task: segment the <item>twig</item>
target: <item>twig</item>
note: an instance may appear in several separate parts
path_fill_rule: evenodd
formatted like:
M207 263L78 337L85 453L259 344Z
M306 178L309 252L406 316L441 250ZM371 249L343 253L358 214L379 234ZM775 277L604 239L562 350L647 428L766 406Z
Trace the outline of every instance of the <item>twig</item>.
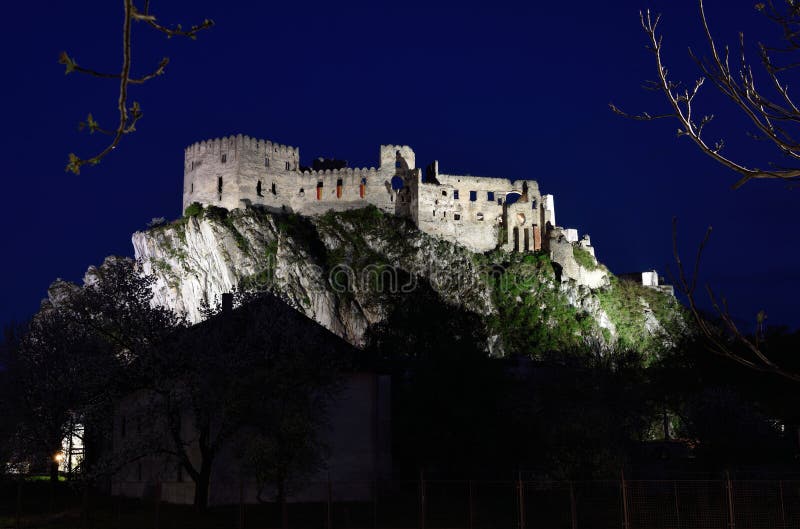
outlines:
M90 112L86 121L79 123L79 129L112 136L111 140L103 150L91 157L83 158L71 153L65 170L78 174L84 165L95 165L117 147L124 136L135 131L136 122L143 116L139 102L128 103L128 93L129 85L140 85L164 74L169 61L167 57L162 58L156 68L150 73L140 77L131 77L132 60L131 39L133 21L142 22L169 37L187 37L195 40L198 33L213 26L213 21L207 19L185 31L178 25L173 28L169 28L158 23L156 17L150 13L149 0L145 0L143 12L138 11L133 0L124 0L124 16L122 38L123 59L120 73L106 73L78 65L76 61L65 52L60 55L59 63L65 65L65 74L82 73L93 77L119 80L119 94L117 107L118 115L118 123L114 129L101 128Z
M708 228L697 252L691 277L687 277L678 249L677 219L673 218L672 236L673 240L673 254L678 272L676 287L686 298L692 315L701 333L705 338L710 351L756 371L773 374L800 384L800 374L781 367L768 358L760 347L757 334L754 341L744 335L735 323L724 298L720 300L709 285L704 286L715 313L722 323L728 334L724 334L707 320L698 307L696 297L696 290L702 256L711 234L712 228ZM736 351L735 344L743 348L743 352Z
M755 126L760 136L771 141L782 154L793 160L800 160L800 145L786 126L800 126L800 111L790 95L788 85L779 78L780 73L800 65L800 61L782 66L776 65L770 56L770 48L759 43L759 58L772 86L779 96L776 100L766 96L756 85L755 76L746 56L744 34L739 35L738 72L734 73L730 65L730 52L727 46L720 48L713 37L702 0L698 0L699 12L710 58L702 59L689 50L690 57L695 61L702 75L695 83L693 88L680 90L680 84L669 79L668 72L662 60L662 36L657 33L660 15L652 16L649 10L640 13L640 23L649 40L648 49L653 53L658 78L647 85L647 90L659 90L666 98L671 112L653 115L647 112L632 115L620 109L613 103L609 105L612 111L627 118L644 121L671 117L679 122L678 136L688 136L706 155L742 176L733 186L734 190L752 179L800 180L800 168L794 167L763 169L745 164L723 153L724 139L717 140L711 146L702 136L704 128L713 118L713 114L707 114L698 120L693 107L695 98L706 79L710 80ZM771 3L756 6L780 25L788 45L783 51L800 51L800 10L794 2L788 4L788 13L781 12Z

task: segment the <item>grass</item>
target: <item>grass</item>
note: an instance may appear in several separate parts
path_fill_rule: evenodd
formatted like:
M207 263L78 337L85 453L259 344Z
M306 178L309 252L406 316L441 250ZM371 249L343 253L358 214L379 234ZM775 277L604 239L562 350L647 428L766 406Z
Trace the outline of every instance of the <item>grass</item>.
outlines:
M619 345L624 348L632 349L643 353L647 353L661 346L662 337L649 335L645 328L646 316L646 310L650 310L665 332L669 333L680 318L680 308L675 298L655 289L649 288L633 281L621 280L612 276L610 287L597 294L601 307L607 314L616 327Z
M571 306L563 293L558 289L552 264L546 252L537 252L533 254L501 254L493 257L508 259L502 263L495 263L495 271L490 280L493 301L497 311L489 320L490 331L501 336L506 354L519 354L537 358L548 352L574 350L583 344L585 335L593 332L594 322L588 315L579 312ZM493 261L490 254L486 259Z
M199 202L194 202L187 207L184 212L184 217L188 217L197 216L203 213L203 207Z
M598 265L595 259L589 252L582 248L578 246L573 246L573 255L577 263L581 266L587 270L591 271L597 269Z
M45 475L30 475L25 478L25 481L34 482L50 482L50 478L49 474ZM58 482L66 482L66 477L63 475L58 475Z

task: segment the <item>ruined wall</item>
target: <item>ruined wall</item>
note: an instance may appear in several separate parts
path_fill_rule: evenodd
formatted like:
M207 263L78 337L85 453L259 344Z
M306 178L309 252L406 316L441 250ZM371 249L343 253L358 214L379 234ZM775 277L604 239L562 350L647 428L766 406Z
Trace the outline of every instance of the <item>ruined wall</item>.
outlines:
M183 209L194 202L223 207L230 210L253 205L310 216L373 205L388 213L411 218L422 231L460 244L474 251L483 252L500 247L508 251L536 251L548 246L548 229L556 226L553 195L541 195L537 181L439 174L437 161L426 168L424 177L416 165L415 153L410 147L402 145L380 145L378 168L347 168L317 171L300 169L299 148L239 135L194 144L185 150ZM567 238L577 238L577 234L570 231Z
M514 232L518 238L518 251L532 250L541 248L542 200L537 183L533 181L511 181L501 178L451 175L438 173L438 164L433 163L426 172L426 181L419 184L418 226L424 232L459 243L475 251L484 252L494 249L499 245L509 250L514 250Z
M550 231L548 235L548 247L551 260L557 270L557 274L562 282L574 281L580 286L586 286L592 289L604 287L609 284L608 272L604 267L585 268L574 257L574 248L581 244L568 241L563 229L557 228Z
M552 227L557 227L555 215L554 200L553 195L550 194L542 196L543 220L543 225L547 226L548 222Z
M521 251L525 252L540 250L543 246L543 238L547 232L544 220L543 198L539 190L538 183L534 181L513 181L514 193L521 193L519 198L516 202L506 205L506 242L503 248L508 251Z
M372 204L389 213L410 215L411 192L415 185L415 155L409 146L381 145L379 155L380 167L314 171L300 171L299 148L239 135L194 144L185 150L183 209L194 202L222 207L230 210L256 204L275 211L286 211L309 215L322 214L332 209L338 211L363 207L367 204ZM404 190L392 190L392 179L399 174L405 183Z

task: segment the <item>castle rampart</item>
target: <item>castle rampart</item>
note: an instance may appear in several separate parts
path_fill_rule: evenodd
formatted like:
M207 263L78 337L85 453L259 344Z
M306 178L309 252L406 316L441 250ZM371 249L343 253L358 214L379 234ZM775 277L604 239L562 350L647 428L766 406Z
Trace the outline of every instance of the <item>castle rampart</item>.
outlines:
M407 146L384 145L380 148L378 168L344 168L336 170L313 171L300 169L299 148L239 135L195 143L185 150L183 209L193 202L233 209L255 204L275 210L295 212L310 215L321 214L329 210L342 210L358 208L370 203L388 212L397 213L396 190L392 189L392 178L399 174L404 179L414 171L415 156L412 149Z
M553 195L541 195L537 181L447 174L439 173L438 162L432 162L423 172L417 168L414 150L404 145L380 145L378 167L329 169L314 171L300 166L299 148L241 135L236 135L196 143L185 149L183 204L184 209L194 202L233 209L256 205L275 211L286 211L310 216L373 205L386 212L410 218L422 231L463 245L475 251L483 252L499 247L509 251L534 251L547 247L549 233L556 226ZM577 232L567 230L570 239L577 237Z

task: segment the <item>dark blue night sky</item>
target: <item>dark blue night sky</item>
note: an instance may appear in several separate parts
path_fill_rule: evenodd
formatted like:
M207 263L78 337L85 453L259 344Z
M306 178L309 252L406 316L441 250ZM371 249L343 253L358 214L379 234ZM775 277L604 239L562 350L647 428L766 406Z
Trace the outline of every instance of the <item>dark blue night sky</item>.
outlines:
M558 223L591 234L599 259L617 273L655 268L661 271L671 262L671 218L678 216L687 259L709 223L715 227L704 264L705 278L727 297L736 314L749 322L764 307L771 323L798 324L794 309L800 288L800 247L796 238L798 193L777 182L752 182L735 192L729 187L738 177L712 162L685 139L676 139L676 122L639 123L614 116L606 106L612 101L630 111L663 109L663 98L639 88L655 71L638 18L638 9L649 6L664 15L665 57L676 77L692 83L696 71L686 52L687 44L703 50L695 0L587 2L392 3L151 1L160 21L190 23L212 17L217 25L194 41L167 39L140 24L134 27L134 69L145 74L164 54L172 58L166 75L130 93L145 111L137 131L96 168L86 168L79 177L63 171L69 151L90 156L101 143L75 127L91 111L102 125L114 125L117 83L77 75L65 76L56 59L64 49L82 65L108 71L119 67L123 1L108 2L10 2L4 5L2 98L4 130L2 301L0 323L29 318L56 277L79 281L87 267L110 254L133 255L129 235L155 217L180 216L183 148L199 140L239 133L299 146L304 164L319 155L345 158L354 166L377 165L379 143L411 144L421 167L437 158L443 172L536 179L544 192L555 194ZM753 39L776 34L749 1L707 0L708 15L719 38L734 43L739 28ZM721 118L708 129L710 139L725 133L729 150L748 161L763 160L745 137L743 121L724 117L732 109L707 86L700 104Z

